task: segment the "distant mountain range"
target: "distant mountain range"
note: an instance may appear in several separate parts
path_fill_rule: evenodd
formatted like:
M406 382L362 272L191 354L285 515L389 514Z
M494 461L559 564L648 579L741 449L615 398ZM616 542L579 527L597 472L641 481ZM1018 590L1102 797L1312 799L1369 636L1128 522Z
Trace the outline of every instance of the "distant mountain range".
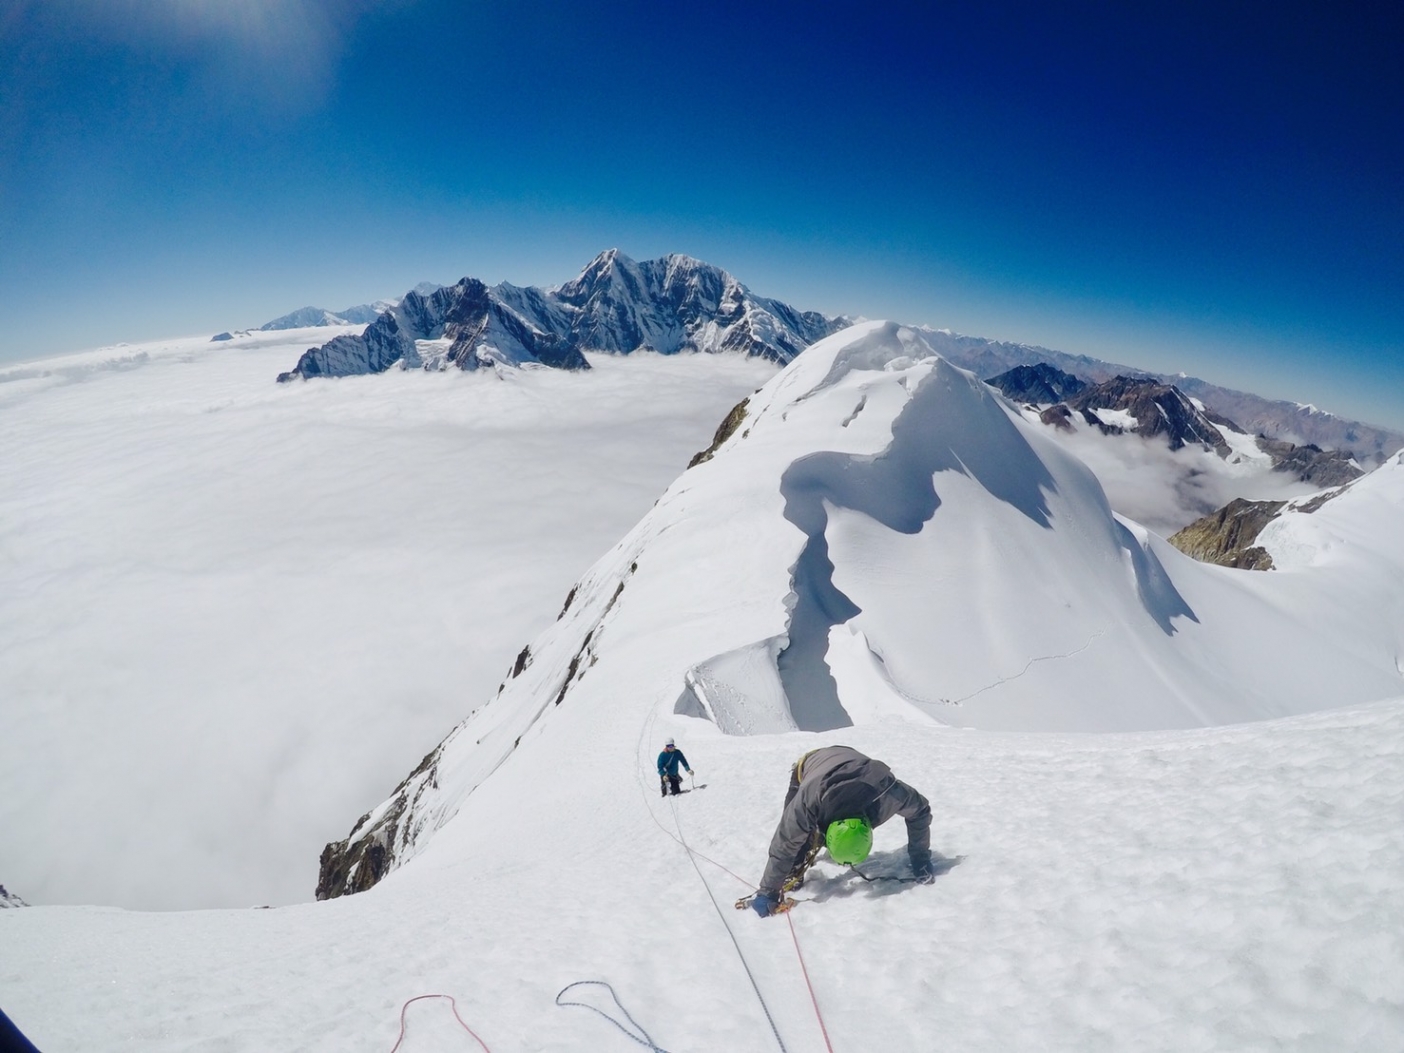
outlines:
M448 288L423 283L401 298L334 312L306 307L263 325L262 330L369 321L364 333L341 335L304 353L292 369L278 376L278 381L379 373L392 367L473 370L485 365L588 369L584 352L735 352L787 364L808 345L854 323L853 316L830 317L756 295L723 269L677 253L639 263L613 248L597 256L575 279L556 288L489 286L468 276ZM1245 433L1304 447L1340 450L1368 469L1404 447L1404 434L1336 416L1309 406L1222 387L1192 376L1149 372L1135 367L1031 345L1003 342L920 326L922 337L947 360L984 378L1046 364L1082 383L1097 385L1123 378L1169 385L1201 404L1209 417L1231 421ZM1066 401L1077 393L1052 389L1012 397L1040 404Z
M811 343L850 324L851 320L800 311L782 302L755 295L723 269L677 254L638 263L614 248L597 256L576 278L557 288L517 287L505 282L491 287L470 277L426 296L414 291L376 318L361 335L343 335L305 353L294 368L278 380L379 373L393 366L430 368L539 365L569 369L589 369L584 351L625 354L645 350L667 354L685 351L734 352L786 364Z
M1223 387L1183 374L1163 374L1080 355L1074 355L1033 345L1011 343L922 328L922 334L935 350L950 361L983 377L993 377L1018 367L1044 363L1096 385L1120 377L1152 380L1175 387L1183 394L1199 400L1209 413L1232 421L1249 434L1349 453L1365 466L1372 467L1404 447L1404 434L1340 417L1308 405L1272 399Z
M378 300L373 303L359 305L336 311L310 306L300 308L270 321L259 327L259 331L273 331L299 328L367 324L375 321L381 314L397 305L399 300ZM431 295L443 286L429 282L420 282L412 291L423 296Z
M1144 439L1162 436L1172 451L1196 444L1226 460L1246 443L1270 460L1272 469L1317 487L1338 487L1364 474L1347 452L1252 435L1234 421L1204 408L1201 402L1184 394L1177 386L1147 377L1118 376L1093 386L1044 362L1033 366L1020 366L986 381L1011 399L1038 409L1041 423L1071 431L1075 414L1088 425L1109 436L1132 432ZM1231 445L1228 436L1238 436L1241 441Z

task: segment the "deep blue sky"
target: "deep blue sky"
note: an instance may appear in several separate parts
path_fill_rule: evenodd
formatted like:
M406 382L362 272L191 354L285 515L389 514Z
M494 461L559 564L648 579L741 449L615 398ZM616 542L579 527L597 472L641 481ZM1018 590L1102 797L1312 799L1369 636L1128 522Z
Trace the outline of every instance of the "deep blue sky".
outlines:
M0 359L255 324L306 303L335 308L401 293L420 279L559 284L611 245L639 259L679 250L725 267L757 291L808 308L925 323L1196 375L1404 429L1404 4L1349 4L649 3L295 0L0 0Z

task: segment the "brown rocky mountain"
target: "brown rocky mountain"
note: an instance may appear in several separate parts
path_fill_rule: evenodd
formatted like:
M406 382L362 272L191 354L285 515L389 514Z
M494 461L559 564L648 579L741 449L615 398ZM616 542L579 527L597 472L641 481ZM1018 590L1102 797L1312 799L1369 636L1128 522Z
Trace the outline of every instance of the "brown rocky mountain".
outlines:
M1347 484L1306 499L1291 501L1250 501L1238 499L1190 524L1167 539L1177 549L1200 561L1238 569L1271 570L1273 566L1270 554L1255 543L1265 527L1286 511L1310 514L1346 490Z

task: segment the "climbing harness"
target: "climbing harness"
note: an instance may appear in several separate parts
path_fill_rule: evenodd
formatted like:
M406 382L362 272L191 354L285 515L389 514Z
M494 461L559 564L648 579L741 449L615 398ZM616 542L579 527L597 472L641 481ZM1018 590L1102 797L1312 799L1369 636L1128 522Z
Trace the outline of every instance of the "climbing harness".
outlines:
M646 1048L652 1053L669 1053L654 1042L649 1034L632 1016L624 1006L612 986L607 981L593 980L585 980L569 984L556 995L555 1004L560 1007L575 1006L588 1009L606 1019L634 1042ZM587 1003L579 1001L562 1001L562 996L574 987L598 986L605 988L609 993L615 1004L633 1029L627 1027L612 1015Z
M454 1016L459 1024L478 1044L487 1053L492 1053L486 1044L467 1024L458 1013L455 1000L452 996L441 994L425 994L408 999L402 1006L400 1013L400 1030L396 1042L389 1053L395 1053L400 1047L406 1033L406 1012L409 1005L415 1001L430 999L444 999L448 1001Z
M810 834L810 842L803 860L793 869L780 888L782 892L796 890L802 886L807 872L814 864L819 853L824 848L824 837L823 832L817 829Z
M773 912L777 914L787 912L795 906L797 901L785 895L802 887L807 871L813 866L819 853L825 845L822 832L816 830L811 834L804 858L795 866L780 887L781 898L780 906ZM755 898L756 893L752 893L736 901L735 908L740 910L748 908Z

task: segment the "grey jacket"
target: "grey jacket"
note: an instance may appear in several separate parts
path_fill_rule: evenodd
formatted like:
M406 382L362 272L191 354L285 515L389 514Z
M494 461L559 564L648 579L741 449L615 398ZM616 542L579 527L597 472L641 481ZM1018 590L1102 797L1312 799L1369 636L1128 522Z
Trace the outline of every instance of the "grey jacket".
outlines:
M801 862L816 831L822 834L833 821L864 816L875 828L897 814L906 818L909 856L915 869L930 861L930 809L927 800L916 790L895 778L887 765L846 746L831 746L804 754L792 769L790 785L781 819L771 841L768 862L759 887L764 892L775 895L797 864Z

